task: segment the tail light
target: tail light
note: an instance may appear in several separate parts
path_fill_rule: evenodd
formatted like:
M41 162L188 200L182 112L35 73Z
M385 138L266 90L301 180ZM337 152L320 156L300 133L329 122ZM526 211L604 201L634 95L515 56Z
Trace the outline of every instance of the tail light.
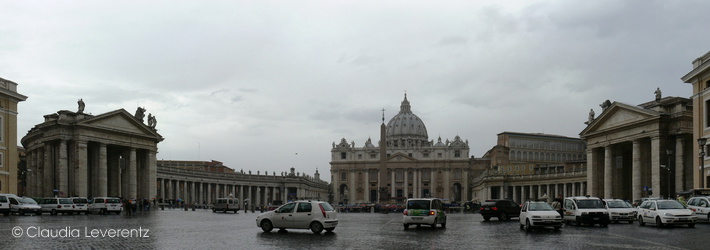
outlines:
M326 218L326 213L322 205L322 204L319 203L319 206L322 212L323 217Z
M431 211L430 210L429 215L433 215L431 216L435 215L435 211Z
M483 211L485 209L482 207L480 207L479 210Z
M62 205L58 205L57 208L62 208Z
M492 207L491 209L495 211L499 210L496 208L498 207Z
M403 214L406 216L408 215L408 210L404 210Z
M76 208L76 206L74 205L72 205L72 208Z

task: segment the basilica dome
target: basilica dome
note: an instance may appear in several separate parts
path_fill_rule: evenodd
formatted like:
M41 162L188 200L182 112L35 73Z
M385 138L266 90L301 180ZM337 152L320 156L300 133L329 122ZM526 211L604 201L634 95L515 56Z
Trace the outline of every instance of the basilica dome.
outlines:
M388 144L398 142L395 144L400 144L399 142L427 143L428 137L426 127L422 120L416 115L411 112L411 107L406 95L406 93L404 99L401 103L400 112L391 119L388 123L386 133ZM396 147L405 145L389 145Z

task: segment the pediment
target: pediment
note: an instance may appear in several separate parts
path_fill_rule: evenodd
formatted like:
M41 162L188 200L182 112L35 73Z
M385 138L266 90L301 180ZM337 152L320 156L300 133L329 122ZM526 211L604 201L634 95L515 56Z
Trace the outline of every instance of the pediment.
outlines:
M121 132L129 134L160 138L161 136L144 124L139 121L126 111L122 109L106 113L87 119L81 120L77 125L85 127Z
M584 136L585 134L594 133L592 132L607 130L615 128L624 127L648 121L659 117L661 113L651 110L641 108L641 107L615 102L590 124L580 135Z
M407 155L406 155L403 153L397 153L390 155L387 159L388 162L412 162L416 161L416 159Z

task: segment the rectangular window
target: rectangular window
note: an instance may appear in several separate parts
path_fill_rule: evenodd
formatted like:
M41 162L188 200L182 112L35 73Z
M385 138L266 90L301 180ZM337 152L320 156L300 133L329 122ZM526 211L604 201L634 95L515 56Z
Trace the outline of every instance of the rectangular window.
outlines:
M341 159L346 159L347 157L347 153L345 152L341 152Z
M376 157L376 154L370 154L370 158L373 159L377 158Z
M455 150L455 157L458 157L456 158L460 157L461 153L460 150Z
M362 154L358 154L358 159L362 159Z
M710 127L710 100L706 100L705 103L705 118L704 116L705 123L705 127Z
M429 153L423 153L423 158L428 158L429 157Z
M442 158L442 153L438 153L438 158Z
M4 157L3 153L0 153L0 169L3 168L4 168L4 163L3 165L4 160L3 162Z
M413 157L413 154L411 153L408 154L409 157Z

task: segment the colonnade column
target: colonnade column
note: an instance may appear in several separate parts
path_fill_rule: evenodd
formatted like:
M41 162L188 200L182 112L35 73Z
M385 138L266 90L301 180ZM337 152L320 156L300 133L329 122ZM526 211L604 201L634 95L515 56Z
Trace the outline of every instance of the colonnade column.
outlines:
M632 143L632 200L637 200L643 197L643 193L641 177L641 154L640 141L635 139Z
M613 162L612 147L612 145L605 146L604 171L604 198L608 199L613 197L613 188L612 190L613 182L612 166Z
M595 178L597 177L595 172L596 168L596 156L593 148L588 148L587 151L587 182L589 183L587 193L588 193L593 196L598 196L597 192L593 189L596 189L599 184L595 182ZM565 197L567 197L566 188L564 189Z
M519 198L519 194L517 190L517 186L514 186L512 187L513 191L513 197L512 197L514 201L518 203L522 203Z
M680 137L676 137L675 156L675 162L673 166L675 169L675 192L685 191L684 183L683 178L684 180L684 168L685 170L684 161L684 138Z
M68 180L69 176L68 167L67 147L67 143L65 140L61 140L59 146L58 172L58 187L60 194L58 195L65 197L71 195L70 193ZM61 195L62 192L65 195Z
M107 163L107 145L103 143L100 143L99 150L99 154L98 171L97 176L98 182L97 180L98 187L96 188L97 192L97 196L107 196L107 168L108 170Z
M652 187L654 190L654 194L657 194L658 197L661 197L662 192L660 182L661 173L660 172L660 137L653 137L651 140L651 168L652 178L651 176Z
M77 156L76 156L74 165L77 170L75 174L75 189L74 194L83 197L88 197L88 178L87 143L84 141L80 141L76 143L76 150Z
M128 191L127 198L140 198L138 197L137 196L137 166L136 149L134 148L130 148L128 169L128 187L129 185Z
M148 177L146 181L145 181L147 185L147 189L146 187L148 197L151 198L156 196L156 192L155 188L157 185L157 168L156 151L150 150L147 151L148 163Z

